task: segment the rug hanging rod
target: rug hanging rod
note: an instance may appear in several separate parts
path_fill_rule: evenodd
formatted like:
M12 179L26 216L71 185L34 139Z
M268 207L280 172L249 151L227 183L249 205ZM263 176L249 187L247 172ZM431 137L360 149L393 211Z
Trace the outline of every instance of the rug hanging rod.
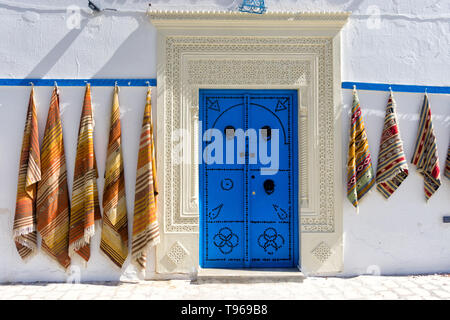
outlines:
M0 86L31 86L32 83L35 86L54 86L55 82L61 87L66 86L74 87L81 86L85 86L88 82L92 87L96 86L101 87L115 86L116 85L126 87L145 87L149 86L155 87L157 83L156 79L88 79L39 79L27 78L25 79L0 79Z
M426 92L430 94L450 94L450 87L440 86L428 86L410 85L392 84L374 83L352 82L342 82L342 89L353 89L355 85L357 90L378 91L383 91L390 92L391 88L393 92L405 93L424 93Z

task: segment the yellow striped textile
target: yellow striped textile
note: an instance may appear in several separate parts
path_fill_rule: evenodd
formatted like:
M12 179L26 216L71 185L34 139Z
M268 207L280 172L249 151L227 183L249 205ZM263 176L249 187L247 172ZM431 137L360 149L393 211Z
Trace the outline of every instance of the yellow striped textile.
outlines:
M157 206L156 197L157 193L155 152L153 136L152 111L151 104L151 89L148 87L147 98L143 120L138 157L138 161L136 177L133 229L132 246L132 263L136 265L141 271L145 271L146 263L146 252L149 247L158 244L160 240L159 226L157 216Z
M17 250L22 259L28 258L36 252L37 247L36 224L36 209L37 183L41 180L40 157L38 134L38 125L36 109L36 104L34 96L34 87L32 87L29 99L28 107L22 144L19 168L16 205L13 228L13 238L15 242Z
M441 185L440 176L440 171L436 140L433 128L431 112L430 106L427 93L425 95L424 100L420 115L419 126L414 154L413 156L412 163L417 166L417 170L424 178L424 190L426 199L429 200L431 197Z
M119 88L116 86L114 90L111 114L110 129L105 172L105 182L103 194L103 224L100 248L111 260L115 264L121 269L128 255L128 226L126 202L125 191L124 166L123 162L119 100L118 94Z
M400 134L399 125L396 113L396 104L391 91L386 111L384 126L381 139L378 159L377 174L376 179L377 185L377 189L386 199L390 197L406 178L408 175L408 166L404 152L403 145Z
M356 209L360 201L375 184L375 179L368 142L361 111L360 104L356 89L353 90L353 100L349 147L348 154L347 197Z
M72 209L70 223L70 236L69 255L72 257L76 251L87 263L90 257L90 241L95 232L95 221L100 220L101 218L98 196L97 182L98 174L94 149L94 139L93 141L94 126L91 101L91 95L90 84L87 83L83 107L81 115L76 156L73 187L72 194Z
M42 178L38 185L37 206L37 222L38 230L42 238L42 248L64 268L68 268L71 261L68 254L69 238L69 226L70 208L68 190L66 165L63 136L60 116L58 88L55 86L52 94L43 141L41 149L41 174Z

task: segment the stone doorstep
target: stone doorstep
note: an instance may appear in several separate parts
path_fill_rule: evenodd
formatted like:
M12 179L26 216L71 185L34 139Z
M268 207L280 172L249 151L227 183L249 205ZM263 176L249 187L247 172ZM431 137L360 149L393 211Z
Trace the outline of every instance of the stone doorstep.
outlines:
M207 269L199 268L195 279L197 283L214 282L224 281L229 282L236 282L240 283L251 282L302 282L306 278L300 270L295 268L283 269Z

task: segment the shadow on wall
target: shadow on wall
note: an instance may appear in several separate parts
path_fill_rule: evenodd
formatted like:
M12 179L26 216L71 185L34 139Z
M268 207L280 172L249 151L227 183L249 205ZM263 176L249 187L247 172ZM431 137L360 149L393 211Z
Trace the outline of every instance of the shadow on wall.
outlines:
M149 73L155 70L156 60L156 43L152 40L156 31L145 14L136 14L135 18L139 25L116 50L109 60L97 71L93 78L107 78L122 77L126 78L131 77L135 78L144 77L148 78L157 76Z
M76 29L72 29L63 39L59 41L56 45L33 69L27 76L26 78L44 78L45 76L59 60L82 32L86 26L89 20L87 19L83 19L80 24L80 28Z
M91 74L88 70L84 70L83 74L88 74L90 78L129 78L150 77L155 75L148 74L153 70L156 63L156 49L154 41L153 41L155 30L145 13L134 13L107 12L100 14L108 18L117 17L131 17L135 19L139 26L130 33L128 37L122 42L118 48L114 49L114 53L108 61L103 66L99 66L98 70L95 74ZM89 23L92 19L92 16L84 16L80 23L80 27L70 30L28 74L26 78L44 78L74 43L84 30L90 27ZM102 61L100 56L98 61ZM117 23L116 27L120 26Z
M362 3L366 1L364 0L327 0L328 3L330 3L330 5L336 5L336 4L340 5L344 5L343 9L341 10L354 12L358 11Z
M143 77L157 76L149 74L156 63L156 48L155 43L150 40L154 37L155 29L151 24L145 13L128 13L127 12L104 12L100 14L108 18L115 17L134 17L139 25L115 51L113 55L96 73L91 75L92 78ZM44 78L50 71L85 29L89 26L92 16L84 13L80 24L80 28L70 30L56 45L30 72L26 78ZM357 11L364 0L339 0L340 4L344 5L346 10ZM219 6L229 9L235 9L241 2L241 0L215 0L214 3ZM122 4L128 0L105 0L109 5ZM172 2L169 0L152 0L151 3L157 3L166 4ZM150 0L133 0L137 3L148 3ZM190 3L195 4L198 0L190 0ZM337 1L333 0L333 4Z

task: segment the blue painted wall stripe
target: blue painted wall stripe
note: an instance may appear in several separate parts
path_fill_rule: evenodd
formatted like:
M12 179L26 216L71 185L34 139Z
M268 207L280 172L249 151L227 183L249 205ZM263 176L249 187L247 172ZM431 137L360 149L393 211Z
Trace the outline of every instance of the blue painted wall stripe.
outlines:
M0 79L0 86L29 86L31 81L35 86L53 86L56 80L58 86L84 86L89 83L93 86L114 86L116 81L119 86L139 87L143 87L148 85L147 83L148 81L153 88L157 84L156 79L34 79L31 78L27 79Z
M30 78L28 79L0 79L0 86L29 86L31 81L36 86L53 86L55 81L57 82L58 86L84 86L88 81L93 86L114 86L116 81L119 86L140 87L146 87L148 81L152 87L158 86L156 79L36 79ZM411 85L391 84L375 83L353 82L342 82L342 89L352 89L355 84L359 90L380 91L389 91L390 86L394 92L424 93L426 89L429 94L450 94L450 87L446 86L425 86Z
M423 93L426 91L431 94L450 94L450 87L430 86L405 85L395 84L370 83L357 82L342 82L342 89L353 89L353 86L356 85L357 89L361 90L380 91L389 91L390 86L394 92L419 93Z

